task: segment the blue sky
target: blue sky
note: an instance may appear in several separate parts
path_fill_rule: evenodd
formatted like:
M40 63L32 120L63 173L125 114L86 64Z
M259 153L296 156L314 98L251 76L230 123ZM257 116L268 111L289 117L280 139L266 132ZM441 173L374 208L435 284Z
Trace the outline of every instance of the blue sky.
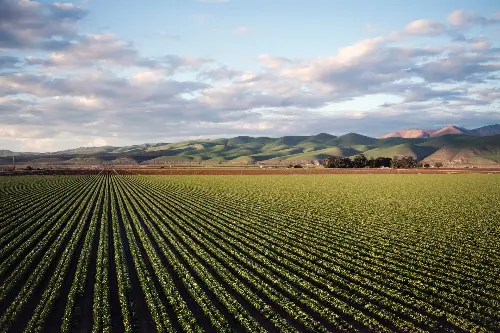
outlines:
M109 31L135 43L146 56L154 56L167 52L214 56L222 63L233 66L243 65L252 67L256 65L252 58L262 53L285 55L289 57L308 57L327 56L335 53L338 48L349 45L356 41L401 29L416 18L444 20L448 14L457 9L473 10L482 15L487 16L500 8L494 1L425 1L414 2L388 1L289 1L237 0L222 2L206 2L181 0L175 1L148 0L139 2L114 0L100 1L91 0L85 6L94 14L82 26L85 30L96 32ZM245 27L251 30L243 37L234 31L240 27ZM162 32L175 38L161 40L157 34Z
M500 67L500 3L493 1L283 1L241 0L215 1L188 0L162 1L92 0L63 3L50 1L0 0L0 114L0 148L18 151L51 151L82 146L119 145L241 135L271 136L316 134L326 132L338 135L353 132L374 136L404 128L435 128L450 124L472 128L500 122L498 74Z

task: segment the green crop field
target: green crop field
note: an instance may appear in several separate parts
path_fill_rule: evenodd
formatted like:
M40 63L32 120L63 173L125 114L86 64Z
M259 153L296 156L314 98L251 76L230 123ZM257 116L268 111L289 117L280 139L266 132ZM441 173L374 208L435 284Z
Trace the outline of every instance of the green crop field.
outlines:
M102 175L0 177L0 332L228 332L307 332L500 332L500 177L496 175L286 175L264 176L136 176Z

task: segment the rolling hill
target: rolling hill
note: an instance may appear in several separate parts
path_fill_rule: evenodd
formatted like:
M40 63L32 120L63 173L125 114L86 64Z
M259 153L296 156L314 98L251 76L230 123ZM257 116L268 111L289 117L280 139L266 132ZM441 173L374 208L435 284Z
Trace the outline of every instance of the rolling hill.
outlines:
M421 161L432 163L439 162L447 164L465 164L500 165L500 134L490 135L500 129L500 125L492 125L473 130L467 130L452 126L445 127L441 130L427 133L428 137L418 138L406 138L401 136L391 136L383 138L373 138L354 133L349 133L338 137L326 133L310 136L286 136L278 138L241 136L208 140L190 140L172 143L149 143L120 147L107 146L101 147L85 147L50 153L17 153L6 150L0 150L0 165L10 165L14 156L17 164L40 166L55 165L97 165L104 164L115 165L138 164L207 163L227 163L238 164L261 163L291 163L291 161L310 161L321 160L329 156L342 156L349 157L362 153L369 158L403 156L412 156ZM482 135L474 135L470 133L479 133Z
M386 147L377 148L364 152L364 155L368 158L386 157L401 156L411 156L418 160L421 160L434 153L437 149L433 147L427 146L422 146L417 144L407 143Z

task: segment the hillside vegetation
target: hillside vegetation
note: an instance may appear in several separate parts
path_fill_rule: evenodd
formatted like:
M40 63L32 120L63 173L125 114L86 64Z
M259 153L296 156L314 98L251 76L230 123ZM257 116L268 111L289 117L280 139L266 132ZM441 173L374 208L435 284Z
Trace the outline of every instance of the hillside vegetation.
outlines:
M270 163L290 161L309 161L321 160L329 156L351 157L361 153L369 158L403 156L411 156L420 161L429 162L441 162L447 164L479 164L498 165L500 161L500 135L482 137L469 135L455 134L424 138L412 138L392 137L379 139L351 133L338 137L324 133L311 136L287 136L278 138L242 136L209 140L194 140L172 143L150 143L121 147L106 146L102 147L87 147L51 153L16 153L4 150L0 158L0 165L12 164L12 155L18 164L58 164L77 165L116 164L163 164L187 162L230 163L238 164L259 163Z
M0 177L0 195L3 199L0 214L0 332L11 332L311 332L499 332L500 263L498 233L500 226L500 177L493 175L385 175L332 177L328 175L260 176L179 176L175 177L107 174L96 175Z

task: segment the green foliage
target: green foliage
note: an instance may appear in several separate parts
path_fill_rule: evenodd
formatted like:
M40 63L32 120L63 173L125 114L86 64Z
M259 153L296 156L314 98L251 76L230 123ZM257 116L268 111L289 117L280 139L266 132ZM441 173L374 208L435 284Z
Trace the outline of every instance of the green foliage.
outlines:
M223 331L314 331L433 332L448 331L499 332L498 312L500 245L498 241L500 214L498 208L500 180L497 175L379 175L209 176L101 176L36 176L0 177L0 304L4 310L0 315L0 331L61 331L128 332L149 331L182 332ZM52 322L60 322L62 327L48 327Z
M370 168L380 168L385 167L383 168L388 168L392 165L391 164L392 159L387 157L378 157L374 159L372 156L368 161L367 164Z
M351 160L347 157L335 156L331 156L324 159L323 164L325 168L351 168L353 164Z
M417 161L411 156L405 156L401 157L395 156L392 160L390 166L392 168L403 169L416 168L418 165Z
M359 154L359 155L354 156L352 160L352 167L357 168L364 168L368 166L368 160L363 154Z
M338 156L330 156L324 159L323 162L324 167L329 168L372 168L391 167L391 158L379 157L375 159L373 157L368 160L363 154L358 154L351 159L349 158Z
M453 160L455 156L466 154L472 164L486 164L497 165L500 161L500 135L485 137L477 137L465 135L448 135L424 139L392 138L378 139L352 133L337 137L324 133L308 136L287 136L279 138L241 136L228 139L224 138L212 140L191 140L173 143L148 143L123 147L86 147L46 154L17 153L9 152L0 155L0 165L9 165L12 161L12 156L16 156L16 163L34 165L44 163L52 164L97 165L102 163L121 164L135 164L140 163L153 164L174 161L210 161L251 162L269 160L321 160L329 156L353 157L360 153L369 158L393 156L411 156L417 160L438 161L444 162Z

